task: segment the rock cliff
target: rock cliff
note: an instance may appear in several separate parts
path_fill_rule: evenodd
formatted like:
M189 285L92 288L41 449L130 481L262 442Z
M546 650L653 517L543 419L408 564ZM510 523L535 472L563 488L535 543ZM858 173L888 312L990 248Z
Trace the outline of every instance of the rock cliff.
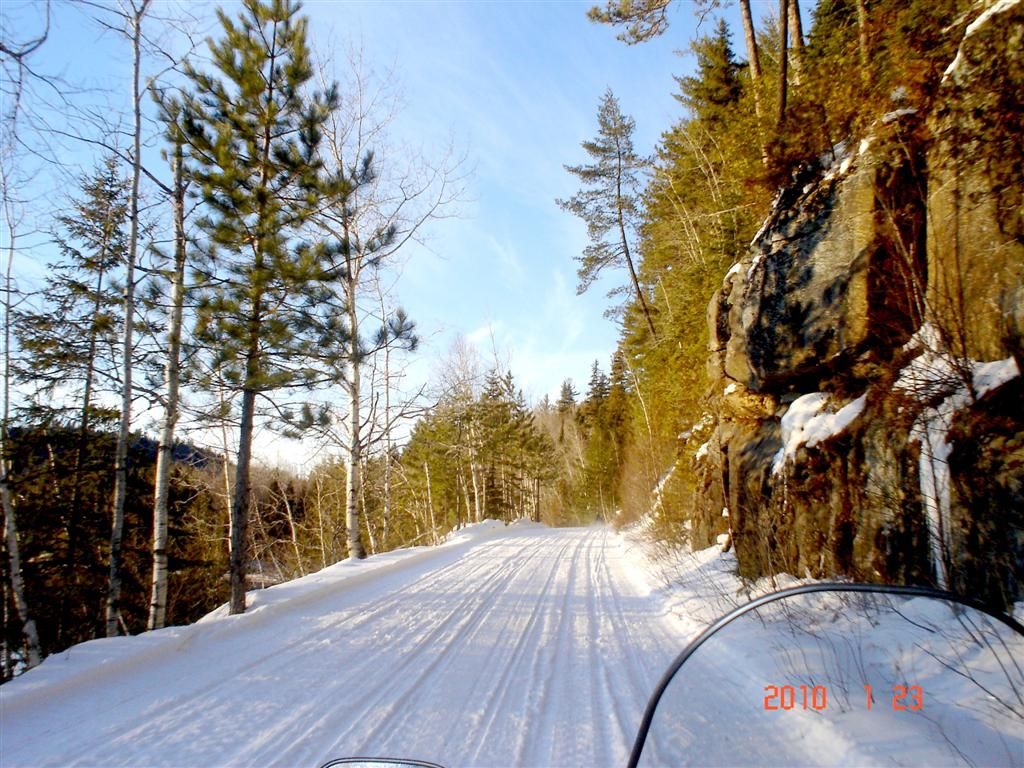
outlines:
M928 115L897 104L864 138L840 144L781 193L765 225L731 271L709 306L710 356L715 432L696 459L704 493L694 529L709 538L729 530L744 577L783 571L819 577L845 575L861 580L936 584L980 595L1000 606L1024 596L1024 330L1024 163L1021 96L1024 92L1024 5L1018 0L1000 0L975 13Z

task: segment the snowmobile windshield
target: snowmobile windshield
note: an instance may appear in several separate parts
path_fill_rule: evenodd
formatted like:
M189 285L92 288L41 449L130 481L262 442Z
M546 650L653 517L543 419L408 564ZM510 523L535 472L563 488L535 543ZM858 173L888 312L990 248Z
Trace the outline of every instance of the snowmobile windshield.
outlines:
M1024 766L1024 629L1014 620L927 590L897 588L880 591L861 585L817 585L766 596L732 612L700 635L676 660L652 698L631 757L630 766L843 765Z
M373 758L354 757L336 759L325 764L320 768L442 768L436 764L413 759L383 758Z

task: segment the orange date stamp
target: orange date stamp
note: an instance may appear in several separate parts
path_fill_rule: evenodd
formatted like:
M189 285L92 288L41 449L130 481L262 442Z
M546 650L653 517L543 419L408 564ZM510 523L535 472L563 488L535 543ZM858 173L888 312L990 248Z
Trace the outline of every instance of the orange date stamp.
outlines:
M790 710L811 710L820 711L828 708L828 686L786 685L765 685L764 692L763 709L767 711ZM916 712L924 709L924 690L918 685L894 685L891 691L890 706L893 711L903 711ZM879 703L871 685L864 685L865 695L865 709L870 710Z

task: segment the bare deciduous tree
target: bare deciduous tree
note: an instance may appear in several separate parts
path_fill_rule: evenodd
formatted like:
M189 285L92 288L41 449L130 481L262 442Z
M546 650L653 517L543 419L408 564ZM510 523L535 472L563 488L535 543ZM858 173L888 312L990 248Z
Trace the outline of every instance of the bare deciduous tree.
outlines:
M363 392L363 386L375 387L374 377L366 375L365 365L377 354L389 355L396 348L414 349L416 342L413 326L400 308L386 314L377 312L385 303L374 298L382 271L400 269L402 251L411 243L422 240L428 223L449 215L461 192L459 172L461 163L450 153L437 166L420 157L406 157L389 138L389 128L398 109L389 79L376 80L366 71L360 52L350 54L351 80L345 90L353 96L329 118L325 130L329 171L344 180L344 194L325 205L315 220L324 244L328 296L321 307L323 330L333 342L331 350L309 350L324 368L327 382L341 385L345 395L344 428L337 431L324 422L319 427L342 449L347 475L345 507L350 557L365 557L360 534L359 505L361 486L360 468L369 437L367 430L380 391ZM368 337L364 326L374 325L373 335Z
M8 481L9 451L8 430L11 387L10 375L11 365L11 315L14 299L14 290L12 274L19 220L10 185L9 148L4 146L4 155L0 159L0 194L2 198L4 221L8 234L6 270L4 275L3 324L3 372L2 377L3 399L0 417L0 500L4 517L4 542L8 557L8 570L12 594L22 629L25 645L25 663L28 668L38 665L41 660L41 649L36 625L27 600L21 562L16 513Z

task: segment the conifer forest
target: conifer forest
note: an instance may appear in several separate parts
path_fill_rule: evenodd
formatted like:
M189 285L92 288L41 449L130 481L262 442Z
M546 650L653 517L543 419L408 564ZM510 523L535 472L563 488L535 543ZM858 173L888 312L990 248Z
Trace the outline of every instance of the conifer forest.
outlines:
M529 390L507 357L460 336L440 346L429 323L404 308L402 274L417 248L463 213L474 171L457 145L410 150L388 132L397 112L384 81L354 53L325 49L297 0L240 0L198 19L198 7L155 0L37 0L18 10L0 10L0 161L3 345L0 468L4 680L79 642L194 622L223 603L242 614L248 591L398 548L433 545L470 522L529 520L552 526L641 526L658 547L732 550L743 579L775 574L942 586L1004 608L1024 598L1024 8L1017 0L606 0L575 7L581 23L638 50L669 38L683 52L673 94L676 112L647 153L626 94L607 88L594 102L573 154L552 166L571 192L539 201L581 234L581 249L545 255L577 275L576 294L607 294L604 312L586 320L614 327L618 344L584 376L566 370L556 391ZM54 67L53 23L72 12L100 29L131 86L103 92L103 110L76 72ZM266 452L278 439L314 456L300 466ZM43 195L29 183L41 166L63 181ZM482 253L475 267L504 291L497 267Z

